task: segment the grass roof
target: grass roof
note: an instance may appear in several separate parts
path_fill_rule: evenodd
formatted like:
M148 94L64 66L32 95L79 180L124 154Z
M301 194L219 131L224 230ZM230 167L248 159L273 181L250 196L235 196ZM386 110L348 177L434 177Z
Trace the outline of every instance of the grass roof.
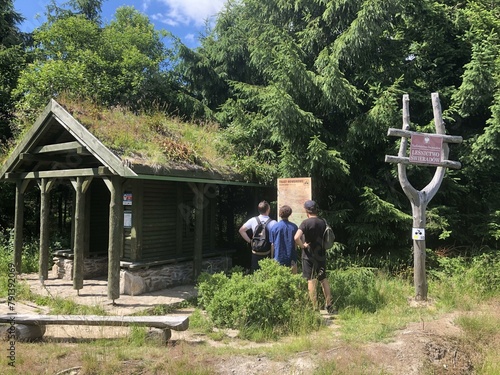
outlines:
M230 165L229 158L219 150L231 148L225 143L218 125L214 123L207 123L200 125L182 121L177 118L168 116L158 111L151 113L136 114L127 109L121 107L105 108L86 101L72 101L59 97L58 102L77 120L84 126L106 146L124 161L130 165L144 165L159 171L163 169L176 170L210 171L226 176L238 174L236 170Z

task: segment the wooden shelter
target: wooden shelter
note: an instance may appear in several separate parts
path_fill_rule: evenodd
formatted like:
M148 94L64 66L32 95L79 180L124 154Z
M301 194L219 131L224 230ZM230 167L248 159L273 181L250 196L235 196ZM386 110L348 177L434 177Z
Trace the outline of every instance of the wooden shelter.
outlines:
M237 174L223 174L199 167L177 169L173 168L154 168L144 164L134 164L118 155L105 145L60 105L52 99L35 123L24 136L0 169L0 179L16 183L14 237L14 259L16 267L20 273L23 238L24 196L26 189L34 183L38 184L40 191L40 277L42 281L48 278L50 256L49 251L49 201L51 188L60 183L71 184L74 190L74 211L71 223L72 227L73 286L77 291L83 287L83 266L85 258L98 254L107 254L108 298L115 300L120 296L120 268L144 265L148 266L189 259L193 261L193 273L195 277L201 272L202 259L215 251L213 229L216 214L214 201L218 186L229 185L260 186L241 181Z

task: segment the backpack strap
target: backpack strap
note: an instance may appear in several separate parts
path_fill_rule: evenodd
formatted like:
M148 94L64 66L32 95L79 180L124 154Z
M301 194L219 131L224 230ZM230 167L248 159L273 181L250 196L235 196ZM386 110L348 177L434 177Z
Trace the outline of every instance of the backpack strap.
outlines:
M253 217L255 218L257 222L257 226L262 223L263 224L264 224L265 227L267 227L267 224L271 221L271 217L267 218L269 219L263 223L261 221L260 221L258 216L255 216L257 217Z

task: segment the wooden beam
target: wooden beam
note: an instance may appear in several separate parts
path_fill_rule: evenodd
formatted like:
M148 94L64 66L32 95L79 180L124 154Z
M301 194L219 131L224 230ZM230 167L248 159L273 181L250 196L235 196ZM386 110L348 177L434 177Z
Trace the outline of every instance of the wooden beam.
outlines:
M457 144L462 143L463 139L461 136L455 136L442 134L428 133L422 133L406 130L394 128L389 128L388 131L387 135L390 136L394 136L407 138L411 138L411 136L416 134L419 135L427 135L435 137L438 136L443 139L443 142L448 143L453 143Z
M69 159L71 156L74 160L78 157L81 158L91 155L90 153L81 153L75 152L77 153L59 153L55 154L51 153L38 154L24 153L19 153L19 161L34 162L49 162L58 163L62 165L66 165L74 161Z
M94 177L87 177L83 179L81 188L83 193L87 193L86 192L90 186L91 183ZM76 192L77 181L79 177L75 178L77 179L70 179L70 182L75 190Z
M42 283L48 279L49 248L49 237L50 227L49 218L50 202L49 204L50 195L47 189L47 178L42 178L40 186L40 198L41 196L40 205L40 243L39 247L40 251L39 264L39 277Z
M38 171L22 173L6 173L5 176L6 179L25 179L48 178L67 178L76 177L99 176L108 176L112 175L111 171L106 167L100 167L96 168L88 168L74 169L60 170Z
M434 166L451 168L452 169L460 169L461 167L461 163L459 162L447 160L443 160L439 163L438 164L434 164L418 163L410 162L409 157L394 156L386 155L385 158L385 162L392 163L399 163L405 165L415 165L431 167Z
M37 119L35 123L30 128L10 155L0 168L0 176L6 175L8 170L14 170L18 162L19 153L23 150L29 149L29 145L34 144L40 134L40 129L46 124L51 121L52 117L50 114L53 106L53 100L45 107L43 112Z
M75 141L71 142L68 142L56 144L52 144L39 147L37 147L33 150L32 154L40 154L44 153L63 152L73 151L77 152L80 151L81 153L82 146L79 142Z
M49 315L27 314L15 314L15 322L19 324L30 325L73 325L96 326L141 326L172 329L178 331L183 331L188 329L189 325L189 315L141 316L110 316L88 315ZM0 323L11 323L13 315L3 314L0 317Z
M78 291L83 288L84 258L84 246L85 224L85 194L82 190L83 181L84 181L83 177L78 177L76 183L75 191L76 193L76 203L74 219L75 221L75 233L73 249L74 256L73 273L73 288Z
M51 179L47 181L46 186L45 188L47 193L49 193L55 185L55 184L57 180L55 179Z
M54 101L52 109L52 114L62 126L66 129L83 145L104 165L109 167L112 171L121 176L128 177L136 176L137 174L130 169L130 168L123 164L121 158L114 154L83 126L62 107Z
M17 180L16 183L15 208L14 231L14 262L15 268L17 273L20 274L22 269L22 259L23 237L24 210L24 201L25 181L21 180Z
M108 291L107 295L109 299L114 300L119 298L120 294L120 254L123 247L123 238L124 234L123 227L123 190L122 179L116 175L108 178L103 179L110 192L109 223L108 256Z

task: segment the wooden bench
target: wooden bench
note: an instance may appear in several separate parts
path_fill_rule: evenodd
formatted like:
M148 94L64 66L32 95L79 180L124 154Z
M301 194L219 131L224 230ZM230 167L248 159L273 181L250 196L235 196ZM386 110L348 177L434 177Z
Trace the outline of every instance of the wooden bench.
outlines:
M182 331L187 330L189 325L189 316L110 316L88 315L48 315L26 314L0 314L0 323L6 323L10 325L2 326L1 335L9 341L9 336L18 340L31 340L41 338L45 332L45 325L75 325L98 326L140 326L157 328L161 330L161 340L167 342L171 336L171 330Z

